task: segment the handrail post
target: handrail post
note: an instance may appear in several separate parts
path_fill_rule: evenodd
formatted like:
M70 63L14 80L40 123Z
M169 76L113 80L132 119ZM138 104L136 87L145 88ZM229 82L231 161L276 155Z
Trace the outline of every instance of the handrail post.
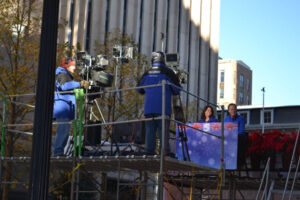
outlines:
M282 200L284 200L286 191L288 186L289 177L290 177L291 170L295 155L297 147L299 137L300 131L300 127L299 127L295 142L293 150L293 152L289 168L288 174L286 180L284 191L282 196Z
M2 181L2 157L4 157L4 153L5 153L4 149L5 141L4 143L6 128L6 111L7 101L5 96L4 94L2 98L3 100L3 119L1 127L2 126L1 130L2 128L1 143L1 150L0 167L0 187L1 189Z
M73 156L76 157L77 155L77 149L76 151L77 143L77 133L78 119L77 119L78 117L77 110L75 110L74 125L74 131L73 138L74 142L73 149ZM79 93L78 89L74 89L75 97L76 104L79 96L78 93Z
M4 147L5 143L4 140L5 140L6 124L6 114L7 100L4 94L2 98L3 100L3 115L2 126L1 124L2 128L1 143L1 155L3 158L5 151Z
M83 121L83 99L84 93L83 89L79 89L79 96L80 94L79 103L80 101L79 110L79 156L82 156L82 137Z
M164 174L164 170L163 172L164 166L164 153L165 147L166 135L165 118L166 120L165 111L165 94L166 84L166 80L162 80L162 120L161 141L160 148L161 146L160 153L160 174L159 191L159 200L163 200L163 192Z

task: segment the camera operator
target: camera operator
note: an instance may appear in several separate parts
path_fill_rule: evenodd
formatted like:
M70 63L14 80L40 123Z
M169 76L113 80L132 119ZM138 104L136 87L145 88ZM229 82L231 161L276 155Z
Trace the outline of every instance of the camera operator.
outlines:
M83 88L88 88L89 84L88 81L82 81L78 82L73 80L73 75L76 69L75 65L75 61L71 58L67 58L62 61L62 65L56 69L56 83L54 99L54 105L53 118L58 122L67 124L58 124L56 134L54 145L54 156L62 156L64 152L64 148L67 142L69 134L70 124L66 123L74 119L76 107L76 100L72 90L76 88L85 87ZM70 93L58 93L61 92L65 92L70 90Z
M175 75L174 71L167 67L166 68L164 54L161 52L152 52L152 68L146 71L139 82L138 86L143 86L156 84L160 84L163 80L181 87L179 81L178 77ZM153 118L161 116L162 112L162 86L153 87L138 89L138 93L145 94L144 111L145 118ZM160 145L162 140L162 135L161 131L162 127L162 120L154 120L146 122L146 153L149 155L155 155L156 139L156 131L158 130L159 133ZM179 95L180 91L176 88L166 84L165 97L165 113L170 117L172 112L171 107L171 101L172 95ZM169 127L170 121L166 119L165 123L166 131L166 141L167 155L171 155L170 153L170 149L168 140L169 136Z

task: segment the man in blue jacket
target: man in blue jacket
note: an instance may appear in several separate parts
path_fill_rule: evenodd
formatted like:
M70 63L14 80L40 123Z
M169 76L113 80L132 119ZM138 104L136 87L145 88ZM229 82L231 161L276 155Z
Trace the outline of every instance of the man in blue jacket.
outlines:
M70 125L70 121L74 119L76 107L76 102L74 94L72 90L76 88L83 87L87 88L89 84L87 81L80 81L82 82L73 81L73 75L76 69L75 65L75 61L71 58L67 58L62 61L62 65L56 69L56 84L54 98L54 105L53 118L59 123L63 123L57 125L57 129L56 134L54 145L54 156L62 156L64 153L64 148L67 142L69 134ZM67 94L66 91L71 91Z
M224 122L228 122L237 123L238 125L238 134L241 135L239 134L244 134L245 126L245 122L244 117L238 114L237 113L237 108L236 104L231 103L231 104L228 105L228 114L229 114L224 120Z
M140 81L138 86L144 86L157 84L161 84L163 79L168 83L172 83L180 87L179 78L175 75L174 71L167 67L166 67L165 63L164 54L161 52L152 52L152 68L145 72ZM138 89L138 93L145 94L144 111L145 118L153 118L161 116L162 112L162 86L153 87ZM156 132L158 129L160 142L161 145L162 132L161 134L162 124L162 120L153 120L146 122L146 150L147 154L151 155L155 154L156 140ZM180 91L176 88L167 84L165 92L165 114L170 117L172 111L171 107L171 103L172 95L179 95ZM169 127L170 121L166 120L166 142L167 154L170 150L168 139L169 135Z
M238 156L237 165L238 169L242 168L242 165L245 165L246 161L245 160L245 155L247 148L247 137L248 137L245 132L245 122L244 117L238 114L237 113L237 105L232 103L228 105L228 111L229 115L224 119L224 122L228 122L237 123L238 125L238 153L237 158Z

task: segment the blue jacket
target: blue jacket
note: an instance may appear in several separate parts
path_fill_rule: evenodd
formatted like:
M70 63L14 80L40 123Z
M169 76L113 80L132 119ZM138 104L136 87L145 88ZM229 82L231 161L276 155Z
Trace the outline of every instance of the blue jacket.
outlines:
M162 63L154 63L152 68L144 73L138 85L139 86L145 86L149 85L160 84L164 79L168 82L176 85L180 87L178 78L172 70L167 67ZM155 114L162 114L162 86L153 87L138 89L138 93L144 94L145 92L144 115ZM166 104L165 107L165 111L166 115L171 115L171 99L172 95L178 95L180 92L180 90L176 88L166 84L165 99Z
M237 123L238 125L238 134L243 134L245 129L245 122L243 116L237 114L235 118L233 120L230 116L229 114L224 120L224 122L228 122Z
M205 120L201 119L200 118L199 123L210 123L217 122L219 121L215 118L211 117L210 116L209 121L206 122Z
M65 68L59 67L56 70L56 84L54 98L54 105L53 118L67 118L71 120L74 119L75 112L76 108L76 103L75 96L72 90L80 87L80 82L73 81L73 77L71 73L68 72ZM70 93L66 93L62 94L56 92L64 92L66 91L70 91Z

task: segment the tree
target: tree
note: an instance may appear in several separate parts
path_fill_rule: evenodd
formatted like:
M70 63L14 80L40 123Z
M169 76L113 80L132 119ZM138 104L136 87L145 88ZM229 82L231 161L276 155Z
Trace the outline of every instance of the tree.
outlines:
M33 109L30 107L14 103L15 102L21 102L27 104L33 105L34 103L35 96L15 96L22 94L34 93L35 91L39 47L40 25L40 18L41 9L37 6L41 5L35 0L6 0L0 2L0 22L1 26L0 31L0 93L3 95L7 95L7 105L6 114L7 124L19 124L32 123L33 115ZM8 127L9 131L6 132L5 139L5 156L15 156L20 148L24 150L25 146L16 141L22 137L27 137L22 134L13 132L16 130L21 131L32 131L32 126L23 126L21 127ZM3 181L10 181L12 177L12 163L5 162L3 166L3 177L1 177ZM8 185L2 185L2 198L3 200L7 199L8 189ZM1 112L1 122L4 117ZM19 148L16 148L17 144Z

